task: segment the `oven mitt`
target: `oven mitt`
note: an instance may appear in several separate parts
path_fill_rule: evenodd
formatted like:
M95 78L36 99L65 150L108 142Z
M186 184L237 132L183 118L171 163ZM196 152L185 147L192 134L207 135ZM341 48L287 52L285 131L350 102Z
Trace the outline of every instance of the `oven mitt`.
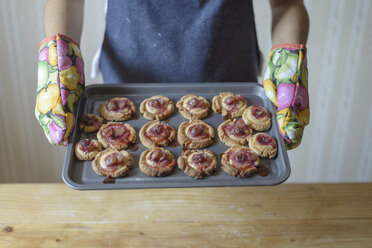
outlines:
M284 139L288 150L296 148L301 143L304 127L308 125L310 116L308 88L308 77L306 53L306 45L281 44L273 47L269 54L268 63L264 78L263 85L267 96L277 107L277 124Z
M58 34L47 38L41 42L39 46L38 69L38 79L36 100L35 115L38 121L42 127L47 138L50 143L56 145L67 145L69 136L74 127L74 105L79 98L83 91L85 82L84 75L84 64L79 46L73 40L66 36Z

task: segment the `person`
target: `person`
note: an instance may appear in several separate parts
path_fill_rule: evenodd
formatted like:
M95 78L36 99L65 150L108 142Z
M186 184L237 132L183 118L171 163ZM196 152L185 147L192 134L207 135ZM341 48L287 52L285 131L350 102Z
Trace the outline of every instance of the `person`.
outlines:
M252 0L177 0L163 1L109 0L107 6L106 29L100 57L100 68L105 83L171 82L176 83L199 82L256 82L261 60L256 35ZM84 0L48 0L44 12L45 33L47 38L40 43L39 50L37 100L35 110L36 117L43 128L48 139L53 144L67 144L69 135L72 131L74 121L73 108L84 88L84 66L79 44L82 31ZM277 122L288 149L296 148L301 142L303 130L309 121L309 104L307 74L306 44L309 27L309 18L302 0L270 0L272 12L272 48L270 52L263 84L267 95L278 108Z

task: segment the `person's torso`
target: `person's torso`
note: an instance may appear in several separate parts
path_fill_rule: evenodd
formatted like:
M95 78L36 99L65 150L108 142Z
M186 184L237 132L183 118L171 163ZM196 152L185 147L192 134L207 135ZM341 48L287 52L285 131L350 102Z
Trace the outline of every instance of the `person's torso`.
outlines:
M160 82L226 82L257 81L259 59L252 3L250 0L241 1L237 0L176 0L160 1L140 0L109 0L106 21L106 31L100 59L100 66L105 83Z

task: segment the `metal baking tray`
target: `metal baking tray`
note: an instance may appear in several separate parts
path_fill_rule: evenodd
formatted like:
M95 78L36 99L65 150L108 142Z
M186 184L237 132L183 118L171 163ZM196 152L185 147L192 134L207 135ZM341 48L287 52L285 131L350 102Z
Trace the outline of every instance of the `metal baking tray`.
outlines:
M222 92L230 92L243 95L247 100L249 105L262 105L272 113L272 128L267 132L278 140L278 155L273 159L261 159L261 163L270 170L267 176L254 175L248 178L237 178L229 175L220 169L220 155L229 148L217 138L217 128L224 120L221 114L216 114L211 109L208 117L202 120L214 127L217 142L206 148L214 153L219 163L218 170L210 177L203 179L195 179L187 175L176 167L172 174L166 177L159 178L149 177L143 174L138 167L138 161L141 154L147 148L142 145L138 137L136 143L138 151L130 151L135 161L133 169L126 177L116 179L114 184L103 184L104 177L98 175L92 170L91 161L79 161L74 154L74 145L83 138L96 138L96 133L86 134L80 131L78 127L78 118L76 118L75 128L71 136L66 152L62 176L64 181L69 187L79 190L124 189L153 188L194 187L239 186L251 186L274 185L284 182L290 176L290 165L284 142L280 135L276 122L276 114L275 107L265 95L263 87L256 83L187 83L181 84L167 83L149 84L95 85L87 86L76 106L76 117L89 113L99 114L99 105L104 103L107 99L119 96L123 96L132 100L136 106L136 113L140 118L126 121L136 129L137 134L142 126L149 120L143 118L139 111L139 105L144 99L156 95L163 95L173 100L175 104L183 95L192 94L204 96L212 105L212 98ZM167 123L171 125L177 130L181 122L189 120L182 118L176 107L174 112ZM183 146L179 146L167 147L174 155L176 159L181 155Z

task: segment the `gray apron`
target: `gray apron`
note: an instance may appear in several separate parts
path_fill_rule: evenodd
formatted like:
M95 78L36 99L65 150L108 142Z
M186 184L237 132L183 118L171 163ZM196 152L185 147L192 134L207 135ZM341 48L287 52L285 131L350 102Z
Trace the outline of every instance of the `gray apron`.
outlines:
M122 83L165 82L238 82L257 81L259 62L259 53L256 35L252 2L251 0L123 0L108 0L106 23L106 29L99 64L105 83L117 84Z

